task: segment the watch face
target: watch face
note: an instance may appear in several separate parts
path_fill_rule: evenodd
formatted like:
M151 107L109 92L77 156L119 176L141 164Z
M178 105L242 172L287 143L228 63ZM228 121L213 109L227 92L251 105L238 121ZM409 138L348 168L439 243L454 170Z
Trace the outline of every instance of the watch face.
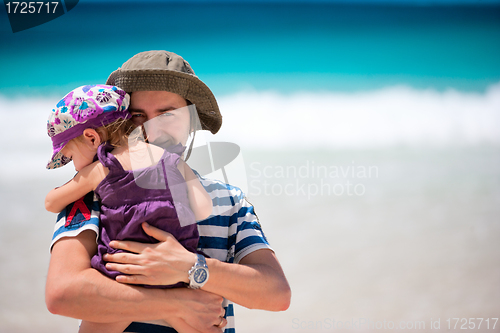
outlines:
M194 281L197 283L204 283L207 278L207 273L205 269L203 268L201 268L196 270L193 277L194 277Z

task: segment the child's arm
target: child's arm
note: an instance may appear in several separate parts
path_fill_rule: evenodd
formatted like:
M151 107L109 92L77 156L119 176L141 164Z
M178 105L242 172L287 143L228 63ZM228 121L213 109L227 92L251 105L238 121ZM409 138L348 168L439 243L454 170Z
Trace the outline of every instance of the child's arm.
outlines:
M184 169L184 173L188 192L188 196L190 207L194 213L195 217L197 221L203 220L207 218L212 214L212 210L213 206L211 198L205 190L196 176L189 166L181 160L180 163L183 163Z
M104 168L100 162L94 162L81 170L72 180L60 187L51 190L46 197L45 202L45 209L51 212L58 213L68 205L76 201L89 192L95 189L105 176L105 172Z

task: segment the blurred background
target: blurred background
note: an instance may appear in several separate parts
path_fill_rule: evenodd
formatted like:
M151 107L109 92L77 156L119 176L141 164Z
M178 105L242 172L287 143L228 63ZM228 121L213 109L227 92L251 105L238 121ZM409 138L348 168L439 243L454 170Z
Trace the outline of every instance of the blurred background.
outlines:
M243 163L234 167L247 176L240 182L254 206L268 239L278 255L293 290L292 303L288 311L279 314L236 307L237 332L398 331L459 330L465 317L469 328L471 318L490 318L489 327L475 319L475 332L500 331L500 324L492 325L500 314L500 103L500 1L420 0L328 1L111 1L83 0L63 16L31 29L12 33L4 5L0 9L0 114L5 123L0 135L0 208L4 212L0 222L0 332L76 332L76 320L51 315L44 306L44 287L55 215L44 211L44 197L50 189L67 181L75 174L72 166L50 171L44 169L52 149L46 133L46 116L60 98L78 85L104 83L108 75L134 54L145 50L165 49L182 55L216 95L225 121L219 134L202 138L208 141L228 141L240 145Z

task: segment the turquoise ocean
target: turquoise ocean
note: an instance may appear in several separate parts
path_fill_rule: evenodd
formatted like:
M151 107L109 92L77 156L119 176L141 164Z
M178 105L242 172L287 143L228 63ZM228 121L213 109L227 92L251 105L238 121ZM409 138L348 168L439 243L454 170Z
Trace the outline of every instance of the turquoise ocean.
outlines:
M78 321L49 314L44 305L44 285L50 255L49 248L55 215L45 211L43 204L46 193L74 176L72 166L52 171L44 169L52 148L45 127L48 112L66 92L83 84L104 83L109 74L137 52L163 48L182 55L216 95L224 119L219 134L200 133L199 141L228 141L241 146L240 155L226 169L230 181L244 189L255 208L266 235L281 262L292 288L292 304L287 312L275 313L236 307L237 332L299 332L336 331L345 332L458 331L465 321L476 332L499 331L500 299L500 7L498 1L317 1L313 2L157 1L83 1L59 18L29 30L12 33L3 5L0 9L0 114L3 119L0 173L0 265L0 332L76 332Z

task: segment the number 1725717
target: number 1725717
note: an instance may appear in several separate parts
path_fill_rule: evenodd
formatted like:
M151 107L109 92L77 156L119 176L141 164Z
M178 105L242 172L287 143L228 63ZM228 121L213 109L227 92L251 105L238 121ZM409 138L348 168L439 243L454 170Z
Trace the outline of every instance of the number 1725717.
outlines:
M469 330L478 329L490 329L494 330L497 324L498 318L449 318L445 321L448 323L448 329L471 329Z
M60 2L6 2L5 4L8 14L12 13L15 14L19 13L20 14L36 14L45 13L50 14L50 13L54 14L59 3Z

